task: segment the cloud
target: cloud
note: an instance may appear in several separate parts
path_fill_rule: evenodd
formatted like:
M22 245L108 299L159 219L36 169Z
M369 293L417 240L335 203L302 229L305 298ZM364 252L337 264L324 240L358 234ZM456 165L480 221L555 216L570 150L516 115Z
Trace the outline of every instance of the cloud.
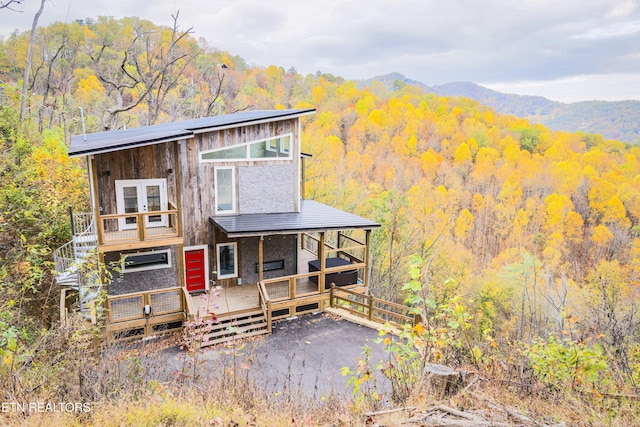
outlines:
M613 24L598 28L592 29L584 33L576 35L572 37L579 39L580 38L596 40L601 39L621 37L640 33L640 21L636 21L632 22L627 22L620 24Z
M179 25L183 28L193 27L194 36L206 39L208 44L241 56L250 64L292 67L305 74L320 71L348 78L364 78L396 71L427 84L437 84L455 81L511 82L548 80L555 81L574 76L636 74L640 73L638 34L640 30L640 11L638 0L498 0L474 1L452 0L445 2L434 0L282 0L267 3L257 0L179 0L148 2L124 0L58 0L42 19L43 26L53 20L70 20L106 15L118 17L136 15L159 24L171 25L170 15L180 11ZM6 20L0 10L0 33L9 34L13 24L23 31L29 29L33 10ZM37 2L26 2L25 7L35 7Z

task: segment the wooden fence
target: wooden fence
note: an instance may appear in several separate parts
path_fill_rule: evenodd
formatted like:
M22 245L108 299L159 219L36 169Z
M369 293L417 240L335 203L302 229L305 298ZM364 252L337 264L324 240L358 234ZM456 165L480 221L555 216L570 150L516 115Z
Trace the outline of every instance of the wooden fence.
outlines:
M411 308L404 305L391 302L360 293L347 289L332 286L330 290L330 306L333 308L339 308L359 317L378 323L388 323L394 326L401 327L406 324L410 324L413 326L419 322L419 315L411 314Z

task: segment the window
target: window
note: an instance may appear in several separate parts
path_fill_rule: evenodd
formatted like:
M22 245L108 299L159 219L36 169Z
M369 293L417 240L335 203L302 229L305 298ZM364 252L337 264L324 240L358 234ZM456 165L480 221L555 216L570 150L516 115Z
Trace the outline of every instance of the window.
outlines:
M235 181L235 168L231 167L219 167L215 169L215 202L216 214L231 214L236 212Z
M167 190L166 179L148 179L144 180L115 180L116 196L116 201L118 214L133 214L167 210ZM145 227L167 227L167 215L145 215ZM133 229L137 229L137 215L117 219L120 230Z
M202 162L241 161L251 160L252 161L281 159L284 160L291 159L290 148L292 135L288 134L283 136L269 138L236 146L222 148L206 151L201 153L200 158Z
M271 152L277 152L278 150L278 139L271 139L267 141L265 149Z
M288 137L282 137L284 138L279 138L279 146L280 152L287 155L288 156L290 152L290 138Z
M122 258L122 272L127 273L137 271L142 271L155 269L168 268L171 266L171 253L169 249L156 251L128 254L124 254Z
M237 245L235 241L230 243L216 244L217 260L217 278L220 279L232 278L237 277L238 273L237 264Z

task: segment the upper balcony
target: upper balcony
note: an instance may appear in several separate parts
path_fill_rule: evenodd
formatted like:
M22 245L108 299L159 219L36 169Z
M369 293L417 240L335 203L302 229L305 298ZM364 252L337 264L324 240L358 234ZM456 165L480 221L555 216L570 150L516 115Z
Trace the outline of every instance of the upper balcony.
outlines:
M138 212L132 213L99 215L97 223L98 250L102 252L135 249L182 244L183 239L179 213L176 207L170 204L169 209L149 212Z

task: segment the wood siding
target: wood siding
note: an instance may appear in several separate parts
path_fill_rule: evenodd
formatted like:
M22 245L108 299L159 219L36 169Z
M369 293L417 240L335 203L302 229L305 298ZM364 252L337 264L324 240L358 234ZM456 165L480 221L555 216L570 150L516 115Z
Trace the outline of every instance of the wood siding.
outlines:
M177 206L175 164L175 141L131 149L95 155L96 176L98 185L98 195L96 199L99 204L101 214L117 214L115 187L115 180L156 179L167 178L167 199L169 203ZM170 168L173 172L169 173Z
M288 163L294 166L294 178L290 184L293 189L291 193L295 199L299 196L298 185L298 158L299 149L298 118L289 120L266 123L199 134L195 138L179 143L181 180L183 184L182 198L183 228L184 244L187 246L208 243L208 218L215 214L215 191L214 182L216 166L232 166L236 168L236 186L239 186L239 168L258 164L262 166ZM218 148L229 147L291 132L293 136L290 149L292 154L292 160L275 160L220 162L199 162L200 152Z
M252 203L238 203L238 214L247 213L241 210L286 211L290 212L299 209L300 188L299 183L300 126L298 118L294 118L212 131L199 134L190 139L156 144L94 155L93 164L99 215L117 214L117 201L115 191L115 180L167 179L167 199L170 209L174 206L178 209L182 227L182 244L176 243L175 263L178 285L182 283L182 247L209 244L209 261L212 272L215 268L215 243L227 241L226 236L209 230L209 217L215 214L215 167L220 166L231 166L235 168L236 178L236 196L240 195L241 177L245 177L243 190L252 185L245 180L268 180L271 166L279 172L274 176L280 181L270 189L278 193L265 196L264 189L257 188L259 195L243 193L246 200L252 199ZM223 162L200 162L200 152L243 144L286 134L292 134L290 149L291 159ZM238 262L240 275L245 261L252 267L258 259L243 260L241 246L238 244ZM225 286L237 284L237 278L220 281ZM265 206L258 206L254 198L262 196ZM247 168L257 167L249 173ZM149 247L158 246L150 243ZM139 249L145 248L143 243Z

